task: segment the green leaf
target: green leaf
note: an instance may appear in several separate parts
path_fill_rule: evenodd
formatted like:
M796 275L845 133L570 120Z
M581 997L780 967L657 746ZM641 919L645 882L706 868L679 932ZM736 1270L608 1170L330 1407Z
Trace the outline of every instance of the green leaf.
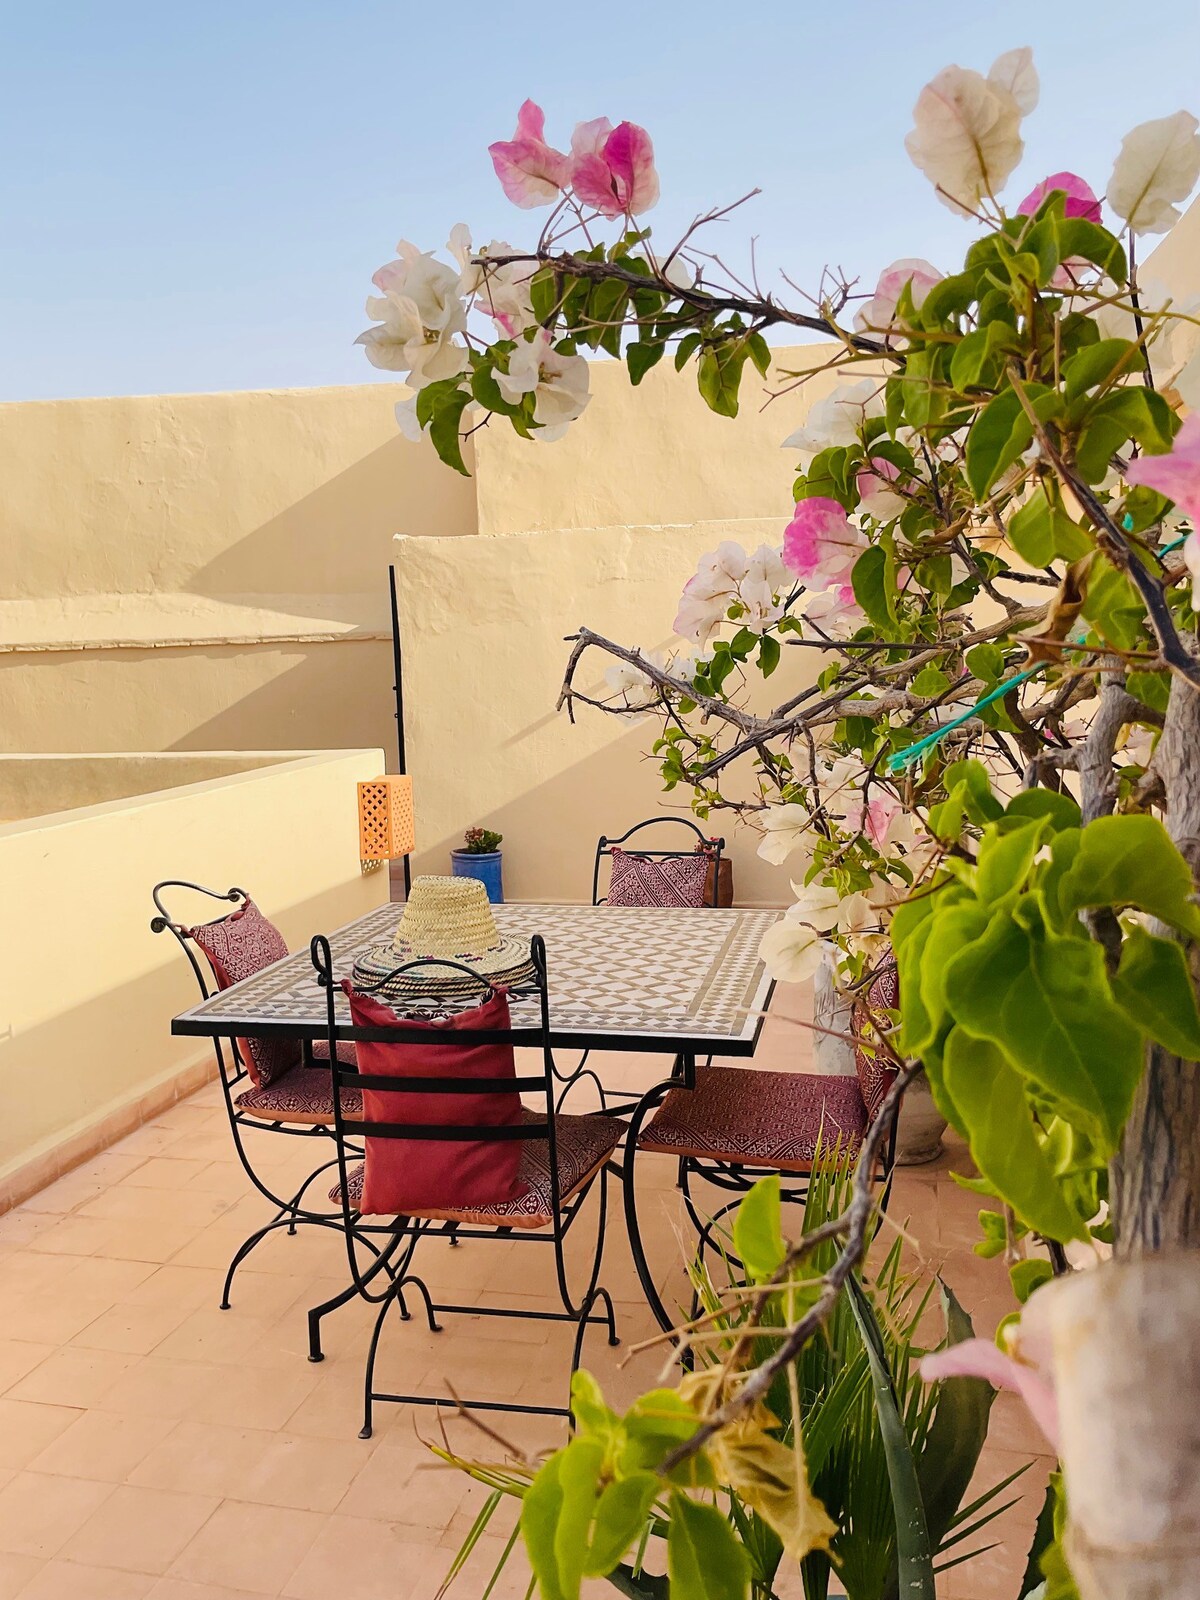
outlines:
M1065 360L1062 367L1066 397L1069 403L1091 389L1141 369L1142 358L1138 345L1129 340L1109 337L1087 347Z
M920 1003L921 967L925 946L933 927L934 893L923 893L898 905L893 915L891 930L892 944L897 958L900 989L905 996L901 1019L902 1048L906 1054L920 1055L937 1034L937 1024Z
M1003 372L1006 354L1016 348L1015 331L1004 322L991 322L964 337L955 349L950 366L950 380L956 390L962 391L974 387L996 388Z
M1000 826L1023 826L1030 821L1049 820L1049 832L1058 832L1069 828L1078 829L1082 820L1079 805L1069 794L1040 788L1022 791L1010 800Z
M1032 1089L1082 1118L1111 1151L1115 1147L1143 1067L1142 1036L1112 999L1098 942L1022 927L1001 903L983 936L948 962L945 979L957 1020L975 1036L998 1046Z
M1167 403L1157 392L1143 386L1131 386L1111 392L1087 407L1077 419L1081 427L1076 443L1076 466L1088 483L1100 483L1106 475L1112 458L1131 438L1151 454L1169 451L1177 423Z
M558 1585L564 1600L578 1600L587 1552L587 1537L592 1521L598 1496L598 1486L604 1459L604 1447L599 1441L577 1437L561 1453L559 1460L558 1484L561 1496L553 1540L553 1550Z
M982 1379L964 1377L940 1383L934 1416L917 1460L917 1471L932 1549L936 1553L958 1515L987 1435L989 1414L996 1392ZM938 1285L947 1328L944 1346L952 1346L975 1336L971 1320L945 1282L939 1279Z
M784 1260L786 1249L781 1227L781 1182L778 1175L771 1175L757 1181L738 1206L733 1227L734 1248L753 1280L762 1281L768 1280Z
M880 628L894 627L896 622L895 607L896 587L894 562L889 551L881 545L874 545L867 549L857 560L852 572L852 585L856 600L868 618Z
M1128 277L1128 266L1125 252L1118 240L1102 226L1082 218L1064 218L1058 222L1060 258L1081 257L1100 267L1119 286L1125 285Z
M766 377L770 367L772 358L770 348L762 334L757 332L752 332L747 339L747 349L751 360L761 376Z
M681 371L694 352L700 345L702 341L702 335L697 331L691 331L681 338L675 351L674 360L676 371Z
M1023 888L1046 830L1045 823L1031 818L1029 825L1003 832L992 826L984 833L977 855L976 893L981 904L988 908Z
M706 349L700 359L698 374L699 390L705 401L714 412L731 417L738 414L738 395L742 372L748 353L745 340L723 342L714 348Z
M1126 689L1131 696L1153 710L1165 713L1169 696L1171 673L1165 669L1161 671L1151 671L1129 670L1126 675Z
M764 678L769 677L774 671L778 665L781 657L781 647L778 639L772 635L763 634L760 639L758 659L759 666Z
M1056 557L1074 561L1091 552L1095 547L1088 533L1069 517L1059 502L1048 499L1045 487L1039 487L1009 520L1007 527L1008 536L1017 552L1034 567L1047 567Z
M1004 808L992 791L990 778L986 767L976 758L951 763L944 771L943 782L948 792L962 794L966 816L980 825L1000 818Z
M1200 938L1200 910L1191 900L1196 891L1188 865L1158 819L1147 815L1126 815L1097 818L1083 829L1078 853L1059 884L1059 902L1064 912L1097 906L1136 907L1194 937Z
M1027 1226L1059 1242L1087 1236L1083 1224L1064 1199L1059 1182L1037 1136L1020 1076L997 1045L976 1037L957 1026L946 1040L943 1065L947 1086L967 1128L972 1158L982 1174Z
M656 365L665 352L666 345L660 341L653 342L637 341L628 345L625 352L626 360L632 385L637 386L648 371Z
M950 677L933 663L929 663L916 674L909 687L914 694L929 698L934 698L943 693L950 687Z
M428 429L430 437L441 460L465 476L470 475L463 459L459 426L463 412L472 399L470 392L455 388L452 393L440 398Z
M654 1473L642 1472L608 1484L602 1492L596 1505L591 1541L584 1561L584 1576L606 1577L618 1564L630 1545L641 1536L654 1503L664 1485Z
M564 1496L560 1477L563 1458L566 1452L562 1450L551 1456L533 1479L522 1500L520 1524L531 1568L538 1582L542 1600L567 1600L568 1592L560 1581L555 1545L555 1533L563 1510Z
M671 1600L747 1600L749 1581L748 1557L723 1514L713 1506L696 1502L681 1493L672 1493L667 1555Z
M1092 563L1081 614L1095 629L1103 640L1122 649L1132 648L1142 633L1146 616L1144 604L1127 576L1109 563Z
M1171 1053L1193 1063L1200 1061L1200 1014L1184 948L1175 941L1154 936L1135 924L1124 938L1118 972L1110 981L1114 997L1131 1021Z
M1054 1271L1050 1261L1040 1258L1031 1258L1014 1263L1009 1269L1010 1280L1018 1303L1025 1304L1035 1290L1053 1279Z
M866 1350L895 1516L898 1593L908 1600L936 1600L930 1539L916 1466L900 1408L883 1338L873 1309L858 1279L851 1273L846 1284L848 1300Z
M1033 438L1033 427L1015 390L1009 388L995 396L977 417L969 433L965 456L966 473L972 491L981 499L985 496L997 480L1029 448ZM1038 419L1044 422L1061 412L1063 401L1058 392L1038 384L1027 384L1026 394Z
M618 1420L617 1416L606 1403L599 1385L594 1377L584 1369L579 1369L571 1376L570 1391L570 1406L577 1426L584 1436L610 1437Z

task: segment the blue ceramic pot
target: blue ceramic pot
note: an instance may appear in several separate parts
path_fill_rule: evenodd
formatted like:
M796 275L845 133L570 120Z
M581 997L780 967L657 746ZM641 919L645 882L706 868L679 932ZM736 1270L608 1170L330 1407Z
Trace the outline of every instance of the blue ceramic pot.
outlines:
M502 851L481 853L462 851L452 851L452 875L476 878L484 884L488 899L492 903L504 903L502 874Z

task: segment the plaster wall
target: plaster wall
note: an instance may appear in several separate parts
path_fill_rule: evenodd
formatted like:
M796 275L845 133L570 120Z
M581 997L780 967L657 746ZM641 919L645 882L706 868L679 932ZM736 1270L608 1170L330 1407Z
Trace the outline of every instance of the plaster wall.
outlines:
M175 761L165 761L155 791L0 826L0 871L6 914L0 918L0 1106L0 1209L92 1154L212 1073L214 1058L209 1041L171 1037L170 1017L198 998L193 974L172 936L151 934L151 888L159 879L179 877L225 889L236 883L246 888L297 949L316 931L333 929L388 898L386 871L363 875L359 867L356 783L382 771L382 751L365 749L311 754L170 789ZM183 920L213 916L213 901L177 904Z

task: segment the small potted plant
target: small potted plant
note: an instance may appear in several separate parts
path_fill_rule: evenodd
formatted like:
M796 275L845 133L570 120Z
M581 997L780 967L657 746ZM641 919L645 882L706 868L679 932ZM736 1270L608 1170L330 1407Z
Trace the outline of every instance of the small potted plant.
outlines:
M451 852L453 875L475 877L483 883L490 903L503 903L502 854L499 848L503 836L498 832L480 827L473 827L465 831L463 847Z

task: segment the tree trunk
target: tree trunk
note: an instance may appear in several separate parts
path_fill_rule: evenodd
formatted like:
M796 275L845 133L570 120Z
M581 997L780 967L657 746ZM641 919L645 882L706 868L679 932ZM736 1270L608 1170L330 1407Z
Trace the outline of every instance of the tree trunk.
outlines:
M1127 1124L1120 1153L1112 1167L1110 1197L1114 1217L1116 1254L1127 1257L1170 1249L1200 1249L1200 1067L1153 1045L1147 1051L1147 1066ZM1200 693L1175 676L1154 766L1163 784L1169 830L1200 884ZM1200 993L1200 954L1194 945L1188 953L1194 979Z
M1200 1594L1200 1269L1194 1257L1176 1254L1103 1265L1049 1285L1043 1304L1049 1318L1060 1423L1060 1450L1070 1519L1066 1539L1068 1560L1083 1600L1191 1600Z

